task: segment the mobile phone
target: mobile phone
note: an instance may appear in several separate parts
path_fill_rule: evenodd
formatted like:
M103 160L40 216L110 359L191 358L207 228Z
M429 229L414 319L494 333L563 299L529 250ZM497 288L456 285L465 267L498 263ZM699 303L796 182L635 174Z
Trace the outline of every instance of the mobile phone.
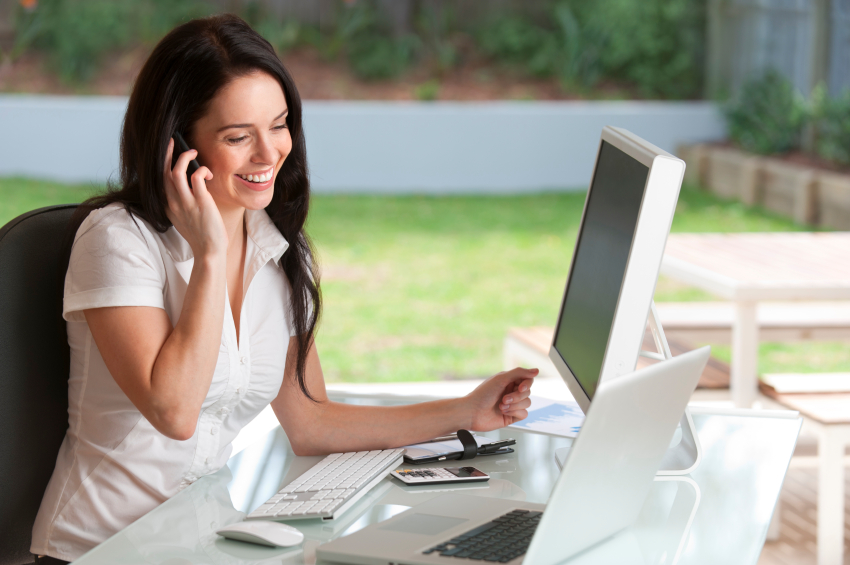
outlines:
M434 468L414 469L399 469L392 471L391 475L408 485L447 484L454 483L487 481L490 477L485 473L471 466L463 467Z
M177 160L181 154L191 150L183 137L179 132L175 131L173 137L175 143L172 158L172 170L176 165ZM200 165L196 159L192 159L188 164L186 174L189 188L192 189L192 184L191 177L193 173L199 169Z

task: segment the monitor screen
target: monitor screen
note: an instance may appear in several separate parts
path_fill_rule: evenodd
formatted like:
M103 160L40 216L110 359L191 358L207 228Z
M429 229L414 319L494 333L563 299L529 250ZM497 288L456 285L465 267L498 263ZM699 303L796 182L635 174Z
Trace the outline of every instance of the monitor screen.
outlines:
M604 140L601 145L581 231L578 236L574 259L565 293L561 316L556 329L554 346L588 397L592 399L597 387L631 248L649 171L647 167Z

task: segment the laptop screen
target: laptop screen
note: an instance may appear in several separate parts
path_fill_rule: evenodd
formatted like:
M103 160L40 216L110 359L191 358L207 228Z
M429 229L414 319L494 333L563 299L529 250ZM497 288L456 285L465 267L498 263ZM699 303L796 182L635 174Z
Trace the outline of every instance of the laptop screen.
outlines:
M592 399L597 387L631 248L649 171L647 167L605 141L601 145L583 222L576 246L573 264L569 276L560 319L557 324L554 346L588 397Z

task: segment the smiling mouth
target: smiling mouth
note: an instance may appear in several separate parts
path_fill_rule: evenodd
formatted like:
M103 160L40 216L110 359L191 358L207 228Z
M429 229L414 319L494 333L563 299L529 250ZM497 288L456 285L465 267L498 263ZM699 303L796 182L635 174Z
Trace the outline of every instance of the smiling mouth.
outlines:
M240 178L246 181L256 183L263 183L268 181L272 179L273 173L273 169L270 169L264 173L243 175L244 174L237 174Z

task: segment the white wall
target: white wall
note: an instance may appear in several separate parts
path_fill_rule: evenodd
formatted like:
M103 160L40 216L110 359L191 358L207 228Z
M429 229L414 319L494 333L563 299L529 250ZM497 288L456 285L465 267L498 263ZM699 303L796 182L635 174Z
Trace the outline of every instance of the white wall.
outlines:
M588 184L602 126L613 125L626 128L672 153L678 143L723 139L726 130L718 107L710 102L502 102L463 103L371 102L311 102L304 103L304 119L313 188L318 192L398 193L402 192L465 193L524 192L583 188ZM117 169L119 134L127 99L120 97L67 97L0 95L0 176L17 175L71 182L102 182Z

